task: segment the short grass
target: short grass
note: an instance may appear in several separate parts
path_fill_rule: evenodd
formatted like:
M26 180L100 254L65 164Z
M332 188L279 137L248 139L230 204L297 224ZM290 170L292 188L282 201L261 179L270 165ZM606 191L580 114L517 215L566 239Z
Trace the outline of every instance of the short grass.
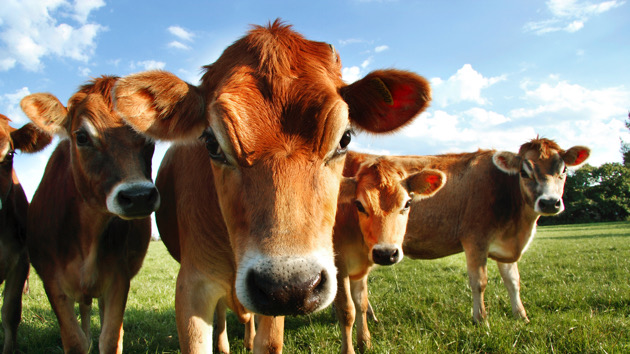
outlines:
M473 326L471 318L472 301L468 285L463 254L432 261L405 260L397 266L377 268L370 276L370 299L381 322L370 324L373 341L372 353L477 352L506 353L615 353L630 352L630 222L541 227L534 242L519 264L522 281L522 298L531 321L528 325L512 318L509 300L493 261L489 265L489 282L486 293L489 326ZM169 255L160 242L152 242L141 273L133 280L125 318L124 350L128 353L179 353L174 308L174 288L178 265ZM32 272L29 294L24 295L23 319L19 334L20 350L29 353L62 353L57 323L37 276ZM330 310L325 310L317 314L287 319L284 352L289 353L337 353L340 349L340 331ZM230 313L228 329L233 353L243 353L243 328ZM100 327L95 303L92 324L95 349Z

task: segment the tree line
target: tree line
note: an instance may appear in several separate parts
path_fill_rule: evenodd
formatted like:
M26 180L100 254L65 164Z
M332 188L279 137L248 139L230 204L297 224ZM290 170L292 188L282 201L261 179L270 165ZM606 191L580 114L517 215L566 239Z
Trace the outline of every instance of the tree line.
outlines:
M570 171L566 181L563 200L566 208L562 214L552 217L542 217L537 224L542 225L615 221L621 221L630 219L630 144L621 140L621 151L623 158L623 163L606 163L598 167L586 165L575 171ZM630 130L630 112L625 126Z

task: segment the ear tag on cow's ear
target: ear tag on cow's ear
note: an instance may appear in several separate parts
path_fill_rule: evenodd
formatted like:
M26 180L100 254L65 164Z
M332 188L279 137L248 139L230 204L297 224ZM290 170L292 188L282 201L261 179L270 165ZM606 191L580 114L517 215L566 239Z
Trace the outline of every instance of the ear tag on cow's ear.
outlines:
M391 106L394 103L392 94L384 82L379 78L375 78L371 80L373 84L376 89L381 95L385 103Z

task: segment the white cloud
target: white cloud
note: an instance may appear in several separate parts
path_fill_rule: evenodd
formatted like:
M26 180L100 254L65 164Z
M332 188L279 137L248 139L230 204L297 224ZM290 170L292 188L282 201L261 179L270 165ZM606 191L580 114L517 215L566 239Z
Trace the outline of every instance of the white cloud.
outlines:
M511 120L503 115L497 112L489 111L479 107L474 107L466 111L462 114L467 117L470 124L477 127L486 128L489 126L493 126L508 122Z
M194 34L193 33L186 30L181 27L177 26L171 26L167 28L169 32L180 39L186 41L191 41L194 36Z
M505 75L487 78L478 72L474 70L470 64L466 64L461 68L455 74L445 81L440 78L434 78L430 80L433 91L434 102L444 107L454 103L465 101L470 101L479 104L486 104L487 100L480 94L482 90L506 79Z
M28 71L37 71L43 69L42 58L46 56L55 56L85 62L92 56L96 45L95 41L97 34L106 28L96 23L87 23L88 15L94 10L104 6L104 2L100 0L76 1L71 3L61 0L4 0L0 10L0 22L3 26L0 30L0 57L4 57L0 63L0 70L9 70L19 64ZM71 18L75 21L62 22ZM69 23L76 21L76 25Z
M91 73L91 69L87 67L80 67L78 68L79 72L79 75L85 77L89 77Z
M524 32L533 32L540 35L552 32L563 31L571 33L579 31L591 17L601 14L612 9L623 5L626 1L615 0L593 3L588 1L570 0L549 0L546 4L552 15L551 19L529 22L524 25Z
M168 44L168 47L173 48L187 50L191 49L190 48L190 47L181 42L177 41L173 41Z
M358 66L353 66L351 67L346 67L342 68L342 77L344 81L345 82L349 84L354 82L361 78L362 77L361 72L361 68Z
M166 64L163 62L152 60L147 60L143 61L132 62L129 67L133 70L139 69L142 70L159 70L164 69L164 68Z
M378 46L373 50L377 53L379 53L387 50L390 48L386 45L380 45L382 46Z
M27 87L22 88L17 90L13 93L4 94L0 96L0 112L12 120L12 125L15 127L19 127L30 121L28 119L24 114L21 109L19 105L21 99L31 93Z

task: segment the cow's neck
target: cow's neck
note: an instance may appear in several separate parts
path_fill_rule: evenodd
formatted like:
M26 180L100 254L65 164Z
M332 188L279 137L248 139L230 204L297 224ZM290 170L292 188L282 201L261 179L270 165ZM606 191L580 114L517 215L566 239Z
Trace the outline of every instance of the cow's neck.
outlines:
M83 202L86 204L79 208L81 228L83 231L79 237L81 245L80 244L83 261L83 266L81 272L81 283L83 287L89 289L95 286L99 276L98 272L99 248L103 236L109 224L114 220L115 216L111 214L100 211Z

